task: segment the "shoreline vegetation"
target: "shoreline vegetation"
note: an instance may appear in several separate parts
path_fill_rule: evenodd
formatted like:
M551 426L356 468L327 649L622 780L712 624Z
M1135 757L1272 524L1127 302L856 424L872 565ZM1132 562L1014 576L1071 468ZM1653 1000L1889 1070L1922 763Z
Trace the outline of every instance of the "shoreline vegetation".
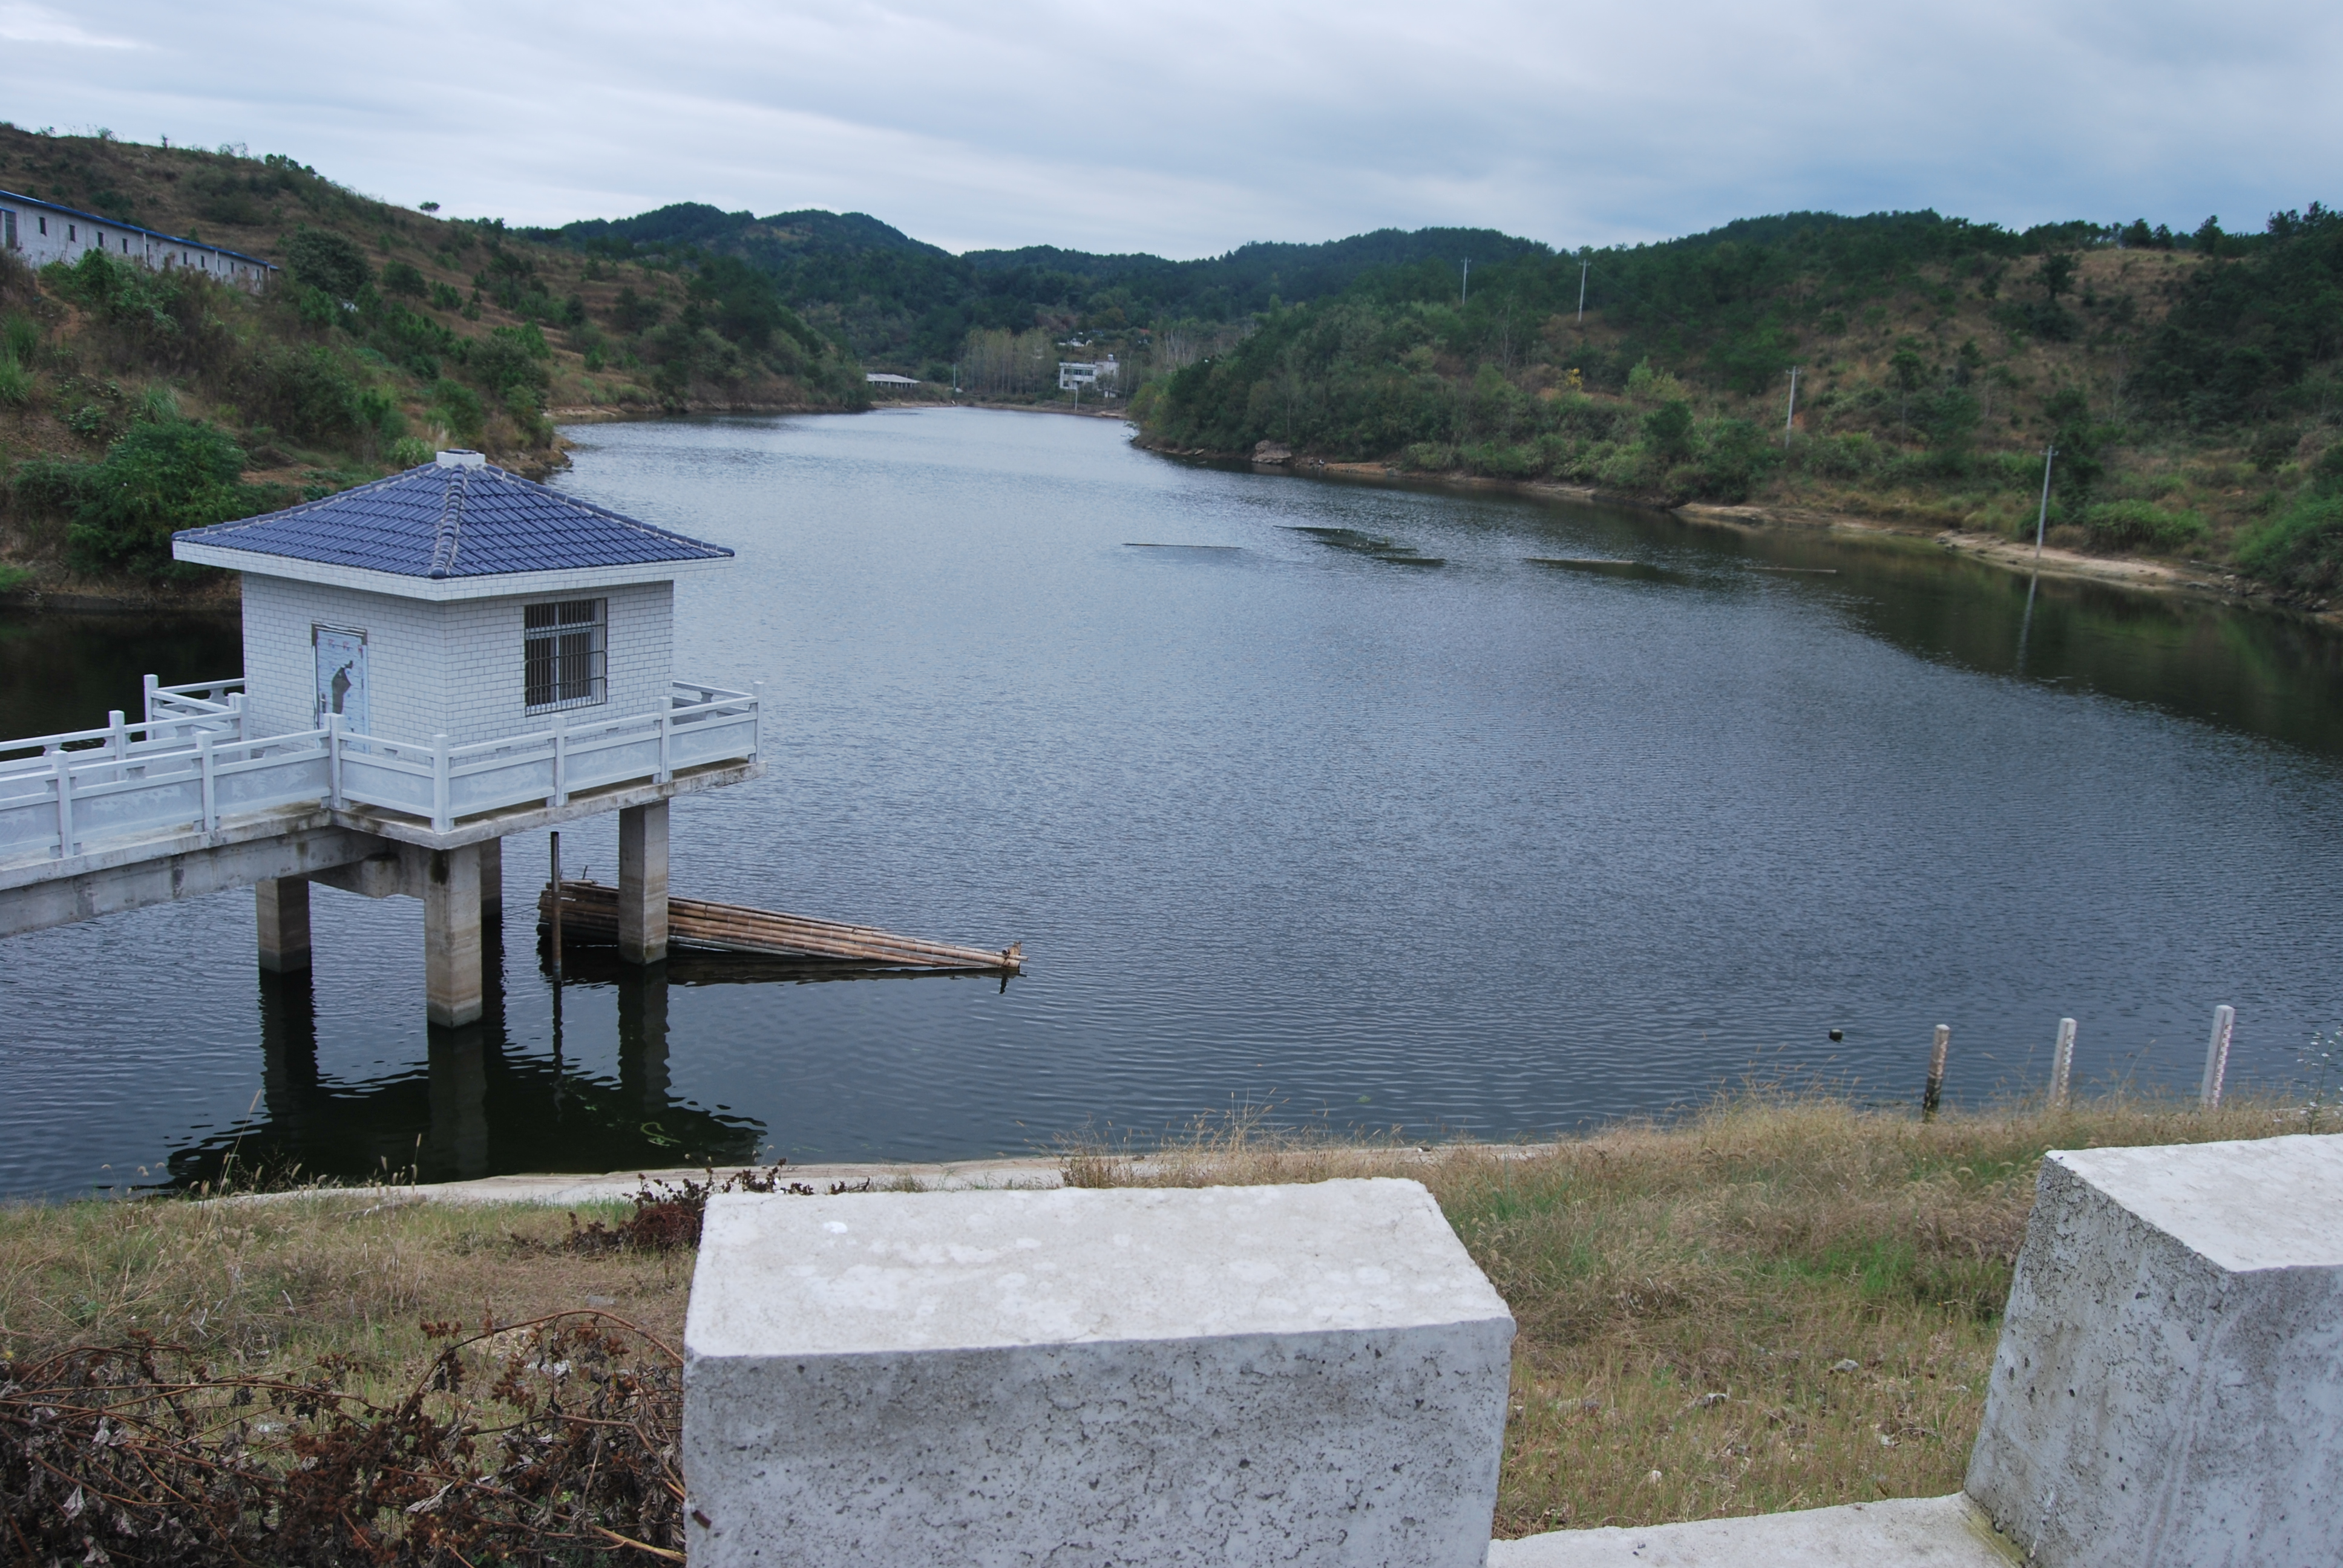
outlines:
M704 1183L578 1208L429 1201L427 1190L304 1190L253 1201L68 1201L0 1207L0 1499L18 1521L41 1520L43 1554L102 1547L116 1563L230 1561L230 1538L255 1563L302 1561L317 1501L296 1485L305 1454L333 1470L338 1506L383 1563L425 1562L439 1545L495 1549L511 1561L552 1562L607 1536L671 1553L682 1540L671 1462L677 1360ZM1056 1149L1054 1178L1074 1186L1253 1184L1397 1174L1425 1182L1520 1324L1495 1533L1503 1537L1604 1524L1646 1524L1948 1493L1959 1488L2042 1156L2047 1149L2255 1138L2324 1129L2318 1108L2272 1099L2233 1101L2217 1111L2127 1096L1948 1113L1931 1123L1821 1096L1747 1092L1670 1121L1626 1122L1546 1147L1423 1146L1279 1132L1245 1118L1203 1124L1148 1147L1080 1136ZM206 1512L153 1496L116 1510L62 1514L24 1504L122 1481L129 1440L143 1471L216 1485ZM493 1473L503 1490L457 1508L416 1506ZM508 1430L573 1465L517 1469ZM785 1168L744 1177L757 1190L814 1193ZM542 1384L550 1346L572 1370L558 1402ZM577 1420L614 1434L590 1470ZM160 1519L185 1537L158 1557ZM91 1442L100 1418L114 1422L115 1447Z
M568 461L553 421L734 412L845 411L943 401L1131 417L1154 451L1596 495L1730 522L1927 533L1988 559L2032 539L2051 445L2048 533L2058 569L2157 586L2187 585L2323 615L2343 604L2343 217L2318 206L2271 215L2258 233L2072 220L2017 231L1931 213L1780 214L1656 244L1565 251L1485 229L1385 230L1316 245L1256 244L1192 262L1034 247L954 256L861 214L726 212L696 203L547 230L443 217L366 197L294 159L0 127L0 186L268 257L286 269L259 296L95 255L38 273L0 259L0 603L150 607L202 599L210 574L169 560L169 532L321 497L465 444L534 477ZM1111 408L1067 407L1057 362L1093 364L1121 396Z

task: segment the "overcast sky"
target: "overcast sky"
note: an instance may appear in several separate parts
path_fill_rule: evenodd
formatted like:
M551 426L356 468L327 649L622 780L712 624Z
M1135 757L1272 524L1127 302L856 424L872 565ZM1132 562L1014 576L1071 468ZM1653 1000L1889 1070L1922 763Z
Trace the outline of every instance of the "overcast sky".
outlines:
M1038 244L1195 257L1255 239L1315 241L1384 226L1490 226L1565 247L1664 237L1765 212L1924 207L2013 225L2076 216L2258 228L2271 209L2343 198L2335 152L2343 145L2343 6L2291 1L1989 0L1898 5L1879 0L1664 0L1644 5L1118 0L1114 5L933 0L643 4L418 1L359 10L265 0L214 7L173 0L0 0L1 116L20 125L283 153L374 196L526 224L628 215L683 199L763 214L804 207L864 211L950 250Z

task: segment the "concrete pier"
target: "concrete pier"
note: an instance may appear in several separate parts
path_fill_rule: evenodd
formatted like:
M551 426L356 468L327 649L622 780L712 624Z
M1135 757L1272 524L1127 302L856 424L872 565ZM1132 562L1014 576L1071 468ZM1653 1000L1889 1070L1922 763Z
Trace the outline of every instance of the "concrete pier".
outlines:
M883 1568L1079 1563L1154 1568L1234 1564L1485 1568L1505 1415L1513 1322L1421 1184L1385 1178L1262 1188L717 1196L709 1201L687 1321L684 1442L690 1560L697 1568L783 1563Z
M311 967L311 930L308 881L301 878L275 878L255 882L258 965L265 970L280 973L306 970Z
M669 938L669 805L665 799L621 809L619 813L618 945L621 959L629 963L649 964L665 960Z
M502 838L484 839L479 845L480 861L479 875L481 908L484 922L500 924L503 901Z
M477 1022L484 1011L481 929L480 860L478 845L427 851L422 890L425 917L427 1013L431 1023L452 1027Z

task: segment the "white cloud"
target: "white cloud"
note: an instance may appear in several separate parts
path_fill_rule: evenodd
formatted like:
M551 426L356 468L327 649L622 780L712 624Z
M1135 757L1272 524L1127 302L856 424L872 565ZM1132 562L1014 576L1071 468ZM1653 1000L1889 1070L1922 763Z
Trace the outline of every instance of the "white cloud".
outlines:
M15 118L110 123L125 135L282 150L360 188L525 223L625 214L681 199L769 213L808 206L864 211L950 247L1032 244L1208 255L1252 238L1318 239L1384 226L1488 225L1565 245L1665 236L1766 211L1925 206L2016 225L2065 216L2256 225L2268 210L2326 197L2343 106L2326 86L2343 60L2343 13L2287 0L2189 5L2168 0L1973 0L1885 6L1861 0L1785 0L1769 9L1698 0L1635 7L1474 0L1448 5L1239 1L710 0L658 9L606 0L554 5L429 0L393 12L341 12L274 0L201 12L157 0L84 0L73 23L23 5L0 5L0 25L98 28L142 47L104 59L59 49L12 85Z
M72 21L42 6L15 0L0 5L0 41L35 45L46 44L85 48L126 49L137 46L130 40L90 35Z

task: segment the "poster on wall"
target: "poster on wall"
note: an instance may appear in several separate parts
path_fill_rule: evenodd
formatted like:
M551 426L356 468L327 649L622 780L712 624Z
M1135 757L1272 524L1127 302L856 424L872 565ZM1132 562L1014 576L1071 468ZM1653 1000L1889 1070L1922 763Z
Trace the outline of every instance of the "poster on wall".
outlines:
M323 729L329 714L341 714L344 730L369 733L367 638L365 631L319 627L313 628L316 655L317 724Z

